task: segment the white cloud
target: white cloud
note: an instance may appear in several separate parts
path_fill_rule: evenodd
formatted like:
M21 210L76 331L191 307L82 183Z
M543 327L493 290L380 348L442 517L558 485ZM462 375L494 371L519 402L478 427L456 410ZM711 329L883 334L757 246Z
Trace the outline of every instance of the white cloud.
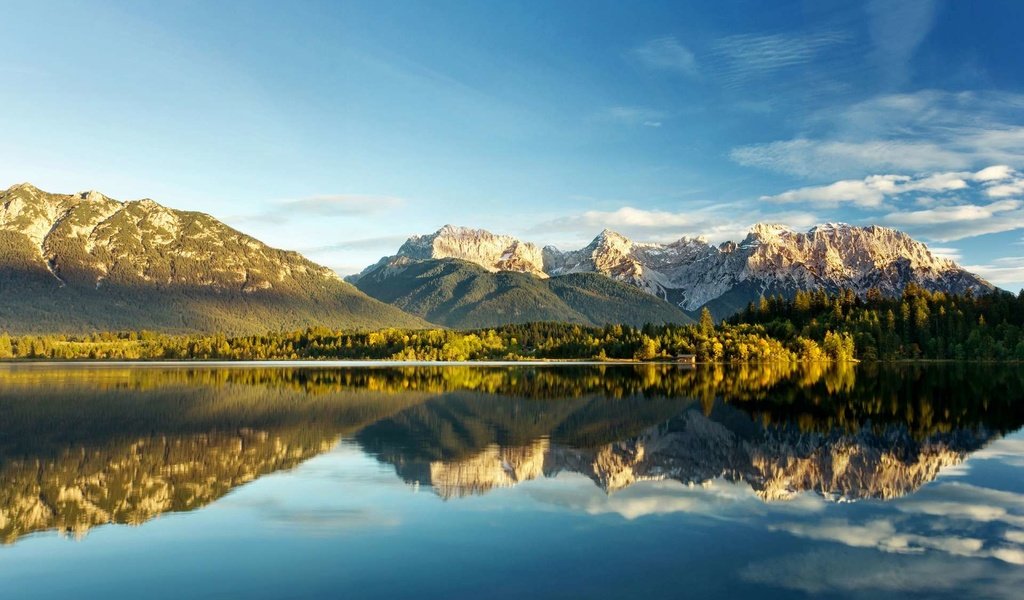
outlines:
M937 257L959 262L962 257L961 251L958 248L948 247L928 246L931 253Z
M974 177L976 181L989 182L1000 181L1014 177L1015 173L1013 169L1007 165L995 165L983 169L975 173Z
M1008 183L1004 183L996 185L990 186L986 189L986 194L993 198L1003 198L1011 196L1017 196L1024 195L1024 179L1019 179Z
M1024 175L1007 165L995 165L984 169L974 174L974 180L982 183L985 187L985 194L992 198L1003 198L1024 195Z
M640 209L627 206L611 212L597 211L585 211L581 217L583 221L595 225L605 225L615 223L627 227L650 228L673 227L686 227L694 224L696 220L692 213L674 213L666 211Z
M788 191L772 196L762 196L762 200L777 202L802 202L831 205L846 202L862 207L879 207L887 197L914 192L945 192L966 189L968 185L964 178L974 174L958 172L934 173L917 178L903 175L873 175L860 180L844 180L823 186L811 186Z
M808 177L859 175L870 171L939 171L966 170L985 165L1020 166L1024 155L1024 130L1020 115L1024 113L1024 95L990 92L951 92L924 90L910 94L893 94L877 96L842 108L833 106L808 116L804 121L803 131L791 139L738 147L731 150L730 157L740 164ZM987 176L996 177L1000 171L994 168Z
M1006 288L1020 285L1024 280L1024 257L1005 257L996 259L986 264L969 265L965 266L966 269L979 275L996 285ZM1024 466L1024 459L1021 464Z
M942 206L925 210L889 212L880 219L883 223L921 235L942 242L947 242L980 235L1010 231L1024 227L1024 202L1017 200L1002 200L985 205L971 204L961 204L953 206Z
M890 213L883 218L887 221L907 225L930 225L953 222L987 220L999 214L1020 209L1024 204L1017 200L997 201L987 205L968 204L953 206L945 206L927 210Z
M871 219L936 241L945 242L980 235L1009 231L1024 227L1024 200L1004 197L1013 191L999 188L1021 185L1024 192L1024 179L1019 179L1016 171L1004 165L996 165L977 171L949 171L912 176L891 174L873 175L860 179L841 180L827 185L803 187L768 196L761 196L762 201L778 203L800 203L819 207L846 204L874 213ZM984 202L986 196L1000 200ZM884 208L887 212L881 215L876 213Z
M848 202L861 206L868 207L880 205L888 193L893 193L894 186L900 177L891 175L876 175L860 180L843 180L824 186L807 187L789 191L773 196L763 196L762 200L777 202L803 202L835 205L842 202Z
M637 241L665 243L675 241L684 236L694 237L701 236L714 243L729 241L738 241L744 238L752 225L760 221L782 223L797 229L810 227L821 222L814 214L800 211L774 212L767 216L756 210L742 210L735 206L717 205L713 207L682 211L650 210L627 206L612 210L592 210L539 223L527 230L532 233L540 233L559 238L559 242L571 247L585 244L603 229L611 229ZM736 214L744 214L737 219Z
M649 68L660 70L672 71L692 76L698 73L697 62L693 52L684 46L674 37L660 37L649 41L629 52L630 55Z

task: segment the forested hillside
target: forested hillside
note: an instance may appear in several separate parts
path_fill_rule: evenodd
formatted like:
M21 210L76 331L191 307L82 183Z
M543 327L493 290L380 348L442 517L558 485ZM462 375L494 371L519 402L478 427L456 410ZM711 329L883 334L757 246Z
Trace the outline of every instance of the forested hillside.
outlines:
M460 329L495 327L510 324L543 321L554 321L599 326L608 323L619 323L638 326L648 323L687 323L693 320L671 304L632 287L595 273L582 273L550 278L540 278L531 273L507 271L492 272L476 264L456 259L410 261L401 259L389 264L383 264L361 275L355 284L368 295L432 322Z

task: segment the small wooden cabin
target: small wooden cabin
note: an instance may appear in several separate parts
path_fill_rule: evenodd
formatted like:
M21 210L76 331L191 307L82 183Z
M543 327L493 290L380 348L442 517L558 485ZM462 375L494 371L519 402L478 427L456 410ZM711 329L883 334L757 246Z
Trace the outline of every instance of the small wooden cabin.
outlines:
M678 354L675 358L676 362L686 364L696 364L696 354Z

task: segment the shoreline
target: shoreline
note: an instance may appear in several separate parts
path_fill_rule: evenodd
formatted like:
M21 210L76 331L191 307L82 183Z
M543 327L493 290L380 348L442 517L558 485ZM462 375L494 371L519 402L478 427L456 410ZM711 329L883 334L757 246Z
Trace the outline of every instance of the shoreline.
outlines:
M19 366L66 366L75 367L108 366L193 367L293 367L350 368L374 368L452 366L507 367L516 366L605 366L645 364L670 364L682 366L694 366L683 363L644 361L623 361L561 360L507 361L433 361L368 360L222 360L218 359L206 360L101 360L44 360L21 359L0 361L0 367Z
M611 360L575 359L496 360L440 361L394 360L386 359L295 359L230 360L222 359L143 359L131 360L111 359L63 359L0 359L0 368L19 367L105 367L302 367L325 368L381 368L466 366L475 367L509 367L608 366L671 365L687 369L711 366L753 366L787 364L839 364L834 361L722 362L685 362L670 360L646 360L617 359ZM1024 362L944 359L903 359L888 361L868 361L858 360L848 361L843 364L882 365L954 364L1022 366Z

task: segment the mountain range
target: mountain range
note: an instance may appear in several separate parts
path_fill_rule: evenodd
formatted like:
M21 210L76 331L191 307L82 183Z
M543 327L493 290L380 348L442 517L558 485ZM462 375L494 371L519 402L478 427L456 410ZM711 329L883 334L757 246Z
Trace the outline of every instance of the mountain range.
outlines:
M447 225L432 234L410 237L396 252L344 281L331 270L290 251L274 249L204 213L175 210L147 199L122 203L97 192L52 194L25 183L0 192L0 332L21 333L146 329L176 332L252 333L320 325L336 328L429 327L477 328L532 321L560 321L592 325L611 323L688 323L705 306L717 317L728 316L765 294L790 296L799 290L852 290L862 295L872 288L894 296L912 282L928 290L988 292L995 287L901 232L883 227L828 224L800 233L779 225L756 224L741 242L713 245L703 238L683 237L669 244L640 243L606 229L583 249L564 251L481 230Z
M392 278L411 279L405 283L411 290L421 282L407 276L409 265L447 258L474 263L493 273L514 271L553 281L571 275L593 272L643 291L693 315L706 305L716 317L727 317L763 295L791 296L800 290L823 290L831 293L847 288L863 296L873 287L885 295L898 295L909 282L929 290L962 293L968 290L982 293L994 290L994 286L950 260L934 254L924 244L899 231L879 226L858 227L846 224L825 224L800 233L781 225L756 224L740 243L726 242L715 246L702 237L683 237L669 244L635 242L607 228L582 249L566 251L550 246L539 248L531 243L477 229L446 225L433 234L410 237L393 256L384 258L349 280L371 295L375 295L375 285L360 282Z

